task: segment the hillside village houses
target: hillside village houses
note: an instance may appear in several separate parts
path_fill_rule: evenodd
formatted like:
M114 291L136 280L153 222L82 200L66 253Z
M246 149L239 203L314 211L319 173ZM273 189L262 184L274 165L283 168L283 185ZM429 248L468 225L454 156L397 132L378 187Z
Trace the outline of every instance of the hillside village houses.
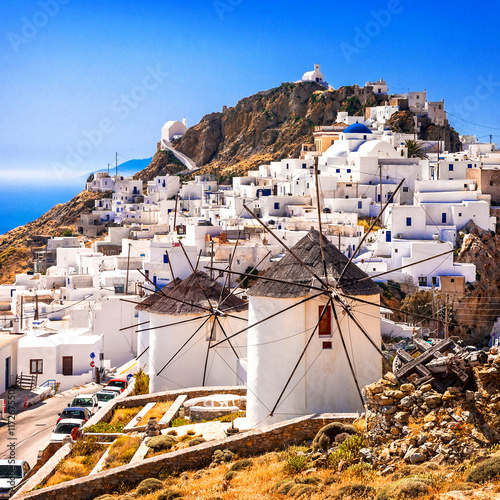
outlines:
M4 330L16 333L0 343L0 362L10 384L17 371L37 376L40 383L50 379L58 381L63 389L92 380L94 376L130 363L144 368L154 378L153 387L163 390L201 382L199 369L184 381L176 365L157 379L158 367L178 346L147 329L178 321L178 316L194 312L178 311L171 304L137 307L141 302L173 283L168 293L176 295L184 280L193 280L193 269L211 276L224 289L236 286L238 275L256 268L261 273L283 259L288 249L301 242L310 231L319 229L315 174L317 160L323 235L347 260L356 253L353 265L379 282L389 279L423 289L451 287L459 293L476 280L475 265L453 263L453 252L459 232L471 221L484 230L497 231L493 203L500 204L500 155L495 146L470 141L461 153L446 153L441 141L426 142L428 158L409 158L405 142L415 136L390 131L385 126L394 110L409 109L441 126L446 120L443 102L428 102L426 92L413 92L400 96L390 95L385 81L368 82L366 87L388 98L385 106L367 109L365 115L353 117L340 112L335 125L315 127L313 144L304 146L300 158L287 158L261 165L245 176L232 178L232 185L220 185L214 177L193 172L194 180L182 183L178 176L157 176L144 186L142 181L97 171L87 184L87 190L108 193L96 202L92 213L82 215L75 228L76 236L35 240L33 244L35 272L17 276L14 285L0 285L0 319ZM245 353L246 339L242 337L237 357L225 360L235 374L231 383L244 383L248 379L258 389L262 375L252 363L268 354ZM371 234L357 252L367 224L360 219L376 217L394 194L392 202L384 213L380 230ZM265 301L269 313L282 302L278 295L270 302L263 294L250 299L250 318L261 318L254 305ZM159 147L186 132L179 122L166 122ZM404 330L383 317L370 335ZM204 382L217 385L226 373L220 366ZM303 78L324 81L319 65ZM275 238L264 230L245 206L273 231ZM262 410L254 406L252 420L262 418ZM343 410L348 410L359 403L347 398ZM236 293L245 300L248 296L243 286ZM273 332L265 329L258 334L265 338ZM203 330L205 342L211 341L211 334ZM231 323L231 330L245 327ZM92 352L95 366L90 366Z

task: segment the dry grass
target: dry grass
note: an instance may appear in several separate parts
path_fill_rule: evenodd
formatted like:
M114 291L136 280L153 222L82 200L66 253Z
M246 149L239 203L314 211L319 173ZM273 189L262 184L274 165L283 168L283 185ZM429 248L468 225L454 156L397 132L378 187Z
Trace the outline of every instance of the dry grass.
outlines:
M132 458L139 447L140 443L140 437L136 436L130 436L124 435L117 438L111 446L108 455L105 460L103 470L117 467L129 463Z
M137 424L139 426L146 425L149 419L154 417L159 421L172 405L172 402L159 402L161 403L156 403L154 407L149 411L146 414Z
M78 442L75 446L72 452L68 458L60 463L56 466L54 474L50 476L43 486L46 487L51 486L75 479L87 476L90 473L104 453L105 447L94 444L87 447L83 454L81 454L84 443Z
M126 425L139 413L142 407L134 407L130 408L118 408L114 410L112 418L109 423L113 424L118 423Z
M270 491L273 486L282 479L291 478L299 482L307 476L303 472L292 475L286 472L286 457L289 452L272 452L253 458L253 467L237 472L232 480L226 481L224 476L232 464L221 464L216 467L193 471L165 479L164 484L165 489L169 488L180 492L184 500L213 500L217 498L225 500L283 500L289 497ZM390 476L384 477L379 475L367 465L356 464L340 472L328 468L315 470L312 475L319 477L321 481L318 491L307 497L311 500L322 500L338 488L349 484L360 483L372 486L377 490L383 486L395 480ZM459 483L463 478L463 465L455 467L443 467L439 470L417 475L430 480L432 485L430 494L422 496L418 496L419 500L432 500L438 494L446 491L451 483ZM162 492L158 491L147 495L137 497L138 500L156 500ZM448 474L452 474L445 481L441 480Z

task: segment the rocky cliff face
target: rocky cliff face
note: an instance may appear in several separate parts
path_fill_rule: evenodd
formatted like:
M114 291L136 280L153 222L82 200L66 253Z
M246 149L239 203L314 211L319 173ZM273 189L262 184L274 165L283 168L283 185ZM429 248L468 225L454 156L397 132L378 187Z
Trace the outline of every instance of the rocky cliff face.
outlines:
M343 87L337 90L327 90L315 82L294 84L283 84L279 87L243 99L234 106L221 113L213 113L205 116L198 125L190 128L174 147L190 157L207 172L214 171L223 176L240 175L266 161L277 160L288 157L299 157L302 143L313 142L312 132L315 126L334 124L339 111L348 111L352 114L362 115L366 107L382 102L383 98L357 86Z
M450 152L455 152L461 150L461 145L458 133L448 123L443 127L436 125L427 117L423 117L419 119L421 126L420 136L422 140L438 141L437 140L445 141L445 149ZM413 134L415 130L414 123L414 113L407 110L395 113L388 122L389 127L397 132Z

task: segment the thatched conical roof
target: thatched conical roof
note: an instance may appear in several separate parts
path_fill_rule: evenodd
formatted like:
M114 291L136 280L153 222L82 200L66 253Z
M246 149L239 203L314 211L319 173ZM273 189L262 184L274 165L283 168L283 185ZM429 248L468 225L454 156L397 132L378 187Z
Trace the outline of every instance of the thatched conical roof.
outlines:
M146 310L151 313L169 315L206 314L208 313L200 308L210 309L210 303L215 309L229 294L229 290L223 290L221 285L217 281L211 280L207 274L201 271L196 271L174 288L166 291L168 295L174 298L166 297L160 294L158 300ZM234 313L248 309L248 303L233 294L219 309L224 312ZM177 298L184 302L180 302L174 299ZM210 302L206 299L208 295Z
M302 286L294 285L294 283L312 286L321 286L303 266L290 253L269 269L257 283L250 288L248 295L279 298L287 298L304 297L309 293L308 289ZM295 255L313 271L319 278L324 278L324 269L320 243L320 235L317 230L311 229L308 234L297 243L292 249ZM368 275L355 265L351 263L343 276L340 288L345 294L361 296L378 294L378 286L371 280L358 281ZM325 259L329 283L334 285L349 261L323 234ZM266 277L285 281L291 284L276 283L266 280Z
M161 292L157 291L152 293L139 304L135 308L135 310L144 311L148 311L151 306L162 296ZM170 294L166 291L174 288L182 282L182 280L178 278L175 279L160 289L165 293Z

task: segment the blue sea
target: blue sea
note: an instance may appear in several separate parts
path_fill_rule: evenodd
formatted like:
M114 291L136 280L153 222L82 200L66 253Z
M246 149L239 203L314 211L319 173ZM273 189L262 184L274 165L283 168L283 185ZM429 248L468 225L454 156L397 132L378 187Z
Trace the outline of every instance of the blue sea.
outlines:
M14 228L25 224L38 218L57 204L66 202L86 188L87 174L73 179L66 179L64 183L56 181L49 182L38 180L21 184L15 184L11 182L0 182L0 235ZM131 160L118 166L118 173L123 175L130 176L149 165L151 158L139 160ZM115 175L113 170L109 175Z

